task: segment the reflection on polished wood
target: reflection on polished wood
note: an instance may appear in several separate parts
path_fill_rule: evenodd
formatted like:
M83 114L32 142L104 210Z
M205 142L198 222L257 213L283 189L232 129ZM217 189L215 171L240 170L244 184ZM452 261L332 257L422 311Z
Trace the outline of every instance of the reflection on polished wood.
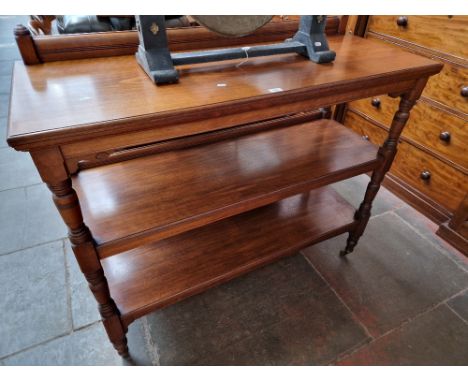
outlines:
M221 282L231 279L283 256L292 254L310 244L347 231L353 224L353 208L329 187L324 187L309 193L297 195L267 206L191 231L184 234L102 260L102 264L108 279L110 290L126 324L147 313L197 293Z
M123 130L151 129L156 126L181 123L258 110L308 100L329 97L325 102L331 104L356 98L356 89L366 96L376 94L372 87L385 84L380 93L391 85L395 86L407 79L413 79L438 72L442 66L431 60L376 43L355 37L331 36L329 43L338 56L334 63L317 65L301 56L293 54L250 59L241 65L237 62L201 64L180 68L180 83L158 87L148 80L133 56L127 56L59 62L30 66L16 63L14 70L14 83L11 102L11 117L9 129L9 143L14 146L61 137L61 141L83 139L88 134L99 135L105 132L114 134ZM250 115L251 121L260 119L262 114ZM283 89L273 93L269 89ZM277 116L286 112L279 110Z
M422 92L428 78L441 70L441 64L394 48L357 38L332 36L329 40L338 57L332 64L317 65L296 54L250 59L242 64L231 62L198 65L182 68L180 84L158 87L148 80L133 56L65 61L32 66L15 65L8 142L18 150L29 151L43 180L53 193L55 203L68 227L74 253L97 301L109 339L122 356L128 356L125 334L131 321L141 315L208 288L312 243L346 232L349 236L345 252L352 252L369 220L372 203L385 174L391 166L399 138L411 108ZM336 122L324 120L303 123L327 114L310 112L319 108L381 94L390 94L401 99L383 146L378 148ZM319 187L372 170L373 176L359 210L355 213L327 187Z
M143 243L173 235L239 213L261 206L312 188L371 170L376 166L377 147L362 139L332 120L320 120L314 122L268 131L197 147L149 156L80 172L73 180L73 185L79 196L84 217L92 232L102 258L132 248Z

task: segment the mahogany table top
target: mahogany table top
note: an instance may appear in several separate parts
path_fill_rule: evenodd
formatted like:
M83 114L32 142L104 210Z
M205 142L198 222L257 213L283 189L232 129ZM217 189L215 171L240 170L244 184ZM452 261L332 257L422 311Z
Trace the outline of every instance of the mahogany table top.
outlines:
M347 87L364 87L380 79L388 82L392 77L396 81L414 79L439 72L441 65L435 61L388 46L352 36L331 36L328 41L337 54L335 62L328 64L316 64L296 54L292 54L223 62L193 65L180 68L180 83L163 86L155 86L138 65L134 56L126 56L66 61L29 66L17 61L14 68L8 138L13 147L18 139L37 139L63 129L93 133L89 128L106 127L117 121L130 121L149 117L155 121L174 117L181 118L188 113L201 113L207 108L237 106L247 100L251 109L262 101L281 102L295 96L312 97L325 89L336 92ZM225 113L225 109L219 108L218 113Z

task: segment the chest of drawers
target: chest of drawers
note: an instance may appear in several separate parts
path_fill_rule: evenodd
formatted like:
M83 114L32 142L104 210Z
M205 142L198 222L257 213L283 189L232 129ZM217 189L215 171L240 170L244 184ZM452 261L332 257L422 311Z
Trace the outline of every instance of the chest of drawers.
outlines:
M408 122L408 127L402 135L400 149L385 182L390 189L440 225L439 233L452 244L465 253L468 253L467 230L466 203L468 184L468 16L358 16L349 18L346 32L358 35L381 44L394 46L441 62L444 66L441 72L430 79ZM346 126L356 131L374 143L380 143L390 126L392 115L391 111L398 101L384 95L351 102L336 115ZM458 224L456 229L453 221L455 217ZM446 235L449 226L453 232Z

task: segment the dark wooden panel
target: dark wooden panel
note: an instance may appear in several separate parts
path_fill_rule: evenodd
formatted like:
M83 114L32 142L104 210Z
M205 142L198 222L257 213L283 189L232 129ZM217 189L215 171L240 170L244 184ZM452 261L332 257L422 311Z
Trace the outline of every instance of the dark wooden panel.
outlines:
M257 209L190 232L102 260L103 265L112 295L126 323L130 322L146 313L205 290L214 285L226 281L272 261L282 256L291 254L319 240L349 229L353 223L354 209L329 187L324 187L305 194L296 195L280 202Z
M183 232L278 200L285 197L371 170L376 166L376 146L366 141L343 126L331 120L321 120L273 130L202 146L144 157L80 172L73 179L74 187L79 195L85 222L89 225L102 257L133 248L137 245Z
M444 65L440 73L430 78L423 92L424 97L441 104L453 110L461 115L468 113L468 98L463 96L461 93L462 88L468 83L468 59L460 59L455 62L447 60L445 57L440 57L422 47L416 49L414 46L399 45L398 41L388 40L381 36L370 33L366 36L369 40L387 44L400 46L401 48L411 52L417 53L435 60L440 60Z

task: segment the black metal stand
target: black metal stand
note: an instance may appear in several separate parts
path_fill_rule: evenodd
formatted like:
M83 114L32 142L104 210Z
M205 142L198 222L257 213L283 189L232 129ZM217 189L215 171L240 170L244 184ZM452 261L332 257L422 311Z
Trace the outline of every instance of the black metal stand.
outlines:
M326 16L301 16L299 30L292 39L289 39L282 43L239 48L231 48L171 54L169 50L164 16L136 16L140 42L136 57L139 63L154 83L159 84L178 82L178 71L173 66L180 65L209 62L288 53L298 53L317 63L328 63L335 59L336 53L330 50L325 34Z

